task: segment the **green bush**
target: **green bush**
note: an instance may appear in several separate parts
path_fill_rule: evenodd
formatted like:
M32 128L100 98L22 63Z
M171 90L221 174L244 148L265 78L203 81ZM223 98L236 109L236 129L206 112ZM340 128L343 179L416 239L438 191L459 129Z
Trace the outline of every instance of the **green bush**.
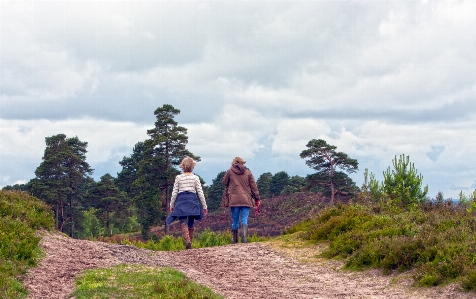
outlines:
M291 227L286 228L283 232L283 234L292 234L296 232L309 232L313 230L311 229L315 224L315 220L313 219L307 219L298 223Z
M366 209L362 209L363 206L353 206L350 208L345 208L343 205L336 208L331 208L329 213L325 212L317 219L318 225L314 227L310 234L310 240L317 240L332 239L336 238L347 231L351 231L365 223L369 220L369 211Z
M121 243L123 245L130 245L141 248L157 251L168 251L181 250L185 249L185 244L184 246L183 238L181 237L176 238L170 235L169 235L157 240L150 239L146 242L138 241L131 241L127 239L122 240Z
M17 191L10 191L0 190L0 217L5 217L9 216L13 219L17 219L24 223L35 230L41 228L51 229L54 227L54 223L50 207L48 206L37 198L25 192Z
M194 240L194 244L192 244L194 248L201 247L199 248L206 247L220 246L224 245L231 244L231 241L232 237L230 232L227 232L218 234L209 230L210 229L206 229L201 233L200 233L197 239L199 240Z
M468 273L464 278L462 281L462 285L463 289L468 290L476 290L476 273L474 269L473 271Z
M129 245L156 251L166 251L183 250L186 248L182 237L176 237L168 235L156 240L151 239L145 243L140 241L131 241L127 239L122 240L120 244ZM216 233L206 228L201 234L197 234L193 240L192 248L200 248L218 246L226 245L232 243L232 237L230 232ZM256 233L248 237L248 242L258 242L266 240L266 238L257 236Z
M0 298L22 298L26 296L27 292L17 278L25 273L28 268L36 265L39 257L39 245L40 238L35 235L36 230L41 228L52 229L54 225L53 217L49 207L38 199L24 192L18 191L10 191L2 190L0 193Z
M437 273L433 273L429 272L431 273L426 273L422 275L422 276L418 281L421 286L436 286L440 284L443 280L443 278L439 275Z
M285 233L292 233L302 231L300 235L315 243L322 242L328 242L329 246L321 255L329 258L339 258L344 259L346 268L358 270L370 267L382 269L386 273L415 269L414 280L422 286L431 286L453 281L460 280L465 289L476 290L476 275L474 269L476 262L476 220L473 213L468 211L464 206L438 205L431 206L425 205L418 205L411 209L402 208L400 204L382 201L378 203L342 205L328 208L321 211L314 217L292 227Z

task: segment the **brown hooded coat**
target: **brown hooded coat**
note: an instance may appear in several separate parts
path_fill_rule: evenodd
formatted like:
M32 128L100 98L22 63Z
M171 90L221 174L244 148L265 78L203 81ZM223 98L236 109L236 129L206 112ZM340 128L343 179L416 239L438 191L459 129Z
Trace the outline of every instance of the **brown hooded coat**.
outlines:
M260 199L258 188L255 180L251 172L248 168L241 164L237 163L238 164L233 164L230 168L225 174L222 181L224 185L228 186L229 202L229 206L232 207L245 206L250 208L255 206L255 201L261 200Z

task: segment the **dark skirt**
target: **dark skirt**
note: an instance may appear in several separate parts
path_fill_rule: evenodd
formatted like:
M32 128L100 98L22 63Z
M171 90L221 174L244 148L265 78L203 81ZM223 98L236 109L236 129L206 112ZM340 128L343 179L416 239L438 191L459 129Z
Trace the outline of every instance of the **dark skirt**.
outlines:
M171 214L167 217L166 222L169 225L180 217L185 217L194 216L195 220L201 220L204 216L203 209L200 204L196 193L186 191L184 192L180 192L177 197L175 206Z

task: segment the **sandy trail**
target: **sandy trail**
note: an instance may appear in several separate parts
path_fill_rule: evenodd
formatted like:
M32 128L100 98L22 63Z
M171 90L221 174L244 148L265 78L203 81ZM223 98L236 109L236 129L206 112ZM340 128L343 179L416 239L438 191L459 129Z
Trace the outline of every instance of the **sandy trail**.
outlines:
M340 270L341 264L335 261L321 260L310 262L301 261L282 250L274 248L266 243L235 244L231 245L171 252L156 252L127 246L73 239L55 233L43 232L41 246L45 249L46 255L40 262L38 267L31 270L25 277L24 282L30 292L29 299L66 298L73 291L75 276L87 269L107 267L125 263L136 263L160 267L165 266L174 268L182 272L195 281L208 287L228 299L257 298L368 298L475 298L474 293L459 292L457 285L431 288L413 288L407 274L383 276L376 270L360 272L351 272Z

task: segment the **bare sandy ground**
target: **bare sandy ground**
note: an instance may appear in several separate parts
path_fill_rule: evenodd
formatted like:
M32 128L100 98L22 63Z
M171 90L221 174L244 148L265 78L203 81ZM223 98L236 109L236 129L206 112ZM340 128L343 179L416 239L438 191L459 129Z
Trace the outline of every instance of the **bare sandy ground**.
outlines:
M24 282L30 292L29 299L68 298L74 287L74 279L78 274L87 269L107 267L125 263L129 264L136 263L159 267L172 267L182 272L193 280L208 287L227 298L233 299L252 298L270 298L277 299L284 298L367 298L476 298L475 293L460 292L458 285L430 288L417 288L411 286L411 280L408 274L384 276L377 270L358 272L343 271L339 262L321 259L301 258L312 255L306 253L307 249L287 250L269 243L249 243L171 252L157 252L135 248L135 247L72 239L56 233L43 232L41 244L46 254L37 267L31 270L24 278Z

